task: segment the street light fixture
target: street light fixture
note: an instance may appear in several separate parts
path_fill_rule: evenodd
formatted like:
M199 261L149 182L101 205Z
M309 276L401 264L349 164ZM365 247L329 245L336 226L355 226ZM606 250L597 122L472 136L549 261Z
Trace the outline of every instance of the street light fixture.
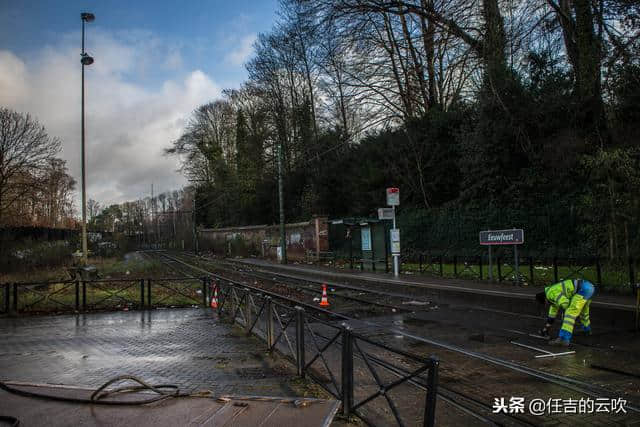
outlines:
M95 15L87 12L81 13L82 27L82 50L81 55L82 73L81 86L82 84L81 95L81 135L82 189L82 259L83 265L87 265L88 261L87 229L86 216L86 184L85 161L85 136L84 91L84 67L90 65L94 62L93 58L85 52L85 22L93 22L95 19Z
M92 57L85 53L82 57L81 60L82 65L89 65L93 64L94 60Z

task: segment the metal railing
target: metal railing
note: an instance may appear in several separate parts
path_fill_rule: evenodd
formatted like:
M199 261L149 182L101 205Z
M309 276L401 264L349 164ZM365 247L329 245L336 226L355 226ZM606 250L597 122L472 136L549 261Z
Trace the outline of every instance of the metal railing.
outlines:
M438 251L406 251L401 258L400 271L405 273L424 274L449 278L461 278L484 281L523 283L531 285L547 285L564 279L580 277L588 279L599 286L615 288L627 287L631 289L636 282L637 271L640 266L640 258L633 257L610 259L599 257L571 257L518 255L518 267L516 271L513 255L503 251L495 253L490 263L487 254L482 253L468 254L453 253L450 249ZM331 264L354 269L390 272L391 268L391 260L389 256L374 260L364 260L359 257L339 256L335 251Z
M73 312L97 310L140 309L169 306L174 307L200 305L207 306L208 302L209 278L180 277L178 278L143 278L87 280L67 280L43 282L29 282L0 284L0 313L7 314L54 312Z
M253 334L263 339L269 351L277 351L296 366L297 375L310 378L337 399L341 400L343 415L347 416L356 415L372 425L434 425L439 361L436 357L425 358L395 349L355 332L344 322L347 317L311 306L299 307L300 303L286 297L240 283L218 279L214 282L219 292L218 312L221 317L242 325L248 335Z
M516 271L513 255L507 254L500 254L494 257L490 265L488 255L461 255L457 254L424 252L417 252L402 255L401 271L451 278L463 278L482 281L489 280L501 282L526 283L530 285L545 285L569 278L581 277L589 280L599 286L610 287L632 287L636 282L638 264L640 260L632 257L610 260L598 257L581 258L527 256L518 256L518 267Z

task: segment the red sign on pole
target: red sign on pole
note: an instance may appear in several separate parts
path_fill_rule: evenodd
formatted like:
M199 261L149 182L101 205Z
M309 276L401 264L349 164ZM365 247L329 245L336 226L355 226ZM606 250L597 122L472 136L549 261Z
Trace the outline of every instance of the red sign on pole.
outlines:
M386 188L387 204L389 206L398 206L400 201L399 194L399 188L392 187L392 188Z

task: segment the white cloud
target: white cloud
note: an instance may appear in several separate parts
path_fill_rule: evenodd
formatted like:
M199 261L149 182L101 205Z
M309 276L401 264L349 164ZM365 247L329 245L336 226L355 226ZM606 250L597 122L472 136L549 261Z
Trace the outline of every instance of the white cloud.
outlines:
M239 66L244 64L253 52L253 45L257 38L257 36L254 32L254 34L250 34L239 39L234 41L237 45L237 48L229 53L225 57L225 61L235 66Z
M177 70L181 68L183 64L183 59L180 50L176 49L171 49L167 55L164 63L164 67L169 70Z
M8 51L0 51L0 105L9 105L23 98L27 92L27 87L25 69L24 63L12 53Z
M96 55L96 62L85 69L86 91L87 195L104 203L113 203L148 195L152 181L156 192L179 188L185 184L184 178L175 171L179 166L176 158L163 156L163 149L179 136L190 113L199 105L219 97L222 91L213 80L200 70L194 70L175 78L167 79L155 89L133 80L132 76L145 76L139 67L138 54L149 47L149 38L135 35L124 38L104 33L92 34L90 53ZM62 156L67 162L72 175L80 182L80 92L81 70L76 37L63 37L58 44L44 47L26 60L9 51L0 50L0 105L32 114L46 127L49 134L60 138L63 142ZM181 66L180 50L169 50L169 56L152 56L152 60L145 58L147 69L161 68L166 65Z

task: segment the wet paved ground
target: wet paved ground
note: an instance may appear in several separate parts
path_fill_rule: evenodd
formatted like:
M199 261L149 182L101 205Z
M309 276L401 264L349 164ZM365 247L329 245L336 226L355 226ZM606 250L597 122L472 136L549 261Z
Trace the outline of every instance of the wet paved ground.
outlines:
M300 395L300 381L294 378L293 372L285 362L274 359L263 351L265 345L255 338L249 338L227 323L220 322L210 309L172 309L168 310L83 314L75 315L13 318L0 318L0 379L7 380L95 387L118 375L128 374L137 376L155 384L178 384L184 391L206 389L218 394L240 394L290 396Z

